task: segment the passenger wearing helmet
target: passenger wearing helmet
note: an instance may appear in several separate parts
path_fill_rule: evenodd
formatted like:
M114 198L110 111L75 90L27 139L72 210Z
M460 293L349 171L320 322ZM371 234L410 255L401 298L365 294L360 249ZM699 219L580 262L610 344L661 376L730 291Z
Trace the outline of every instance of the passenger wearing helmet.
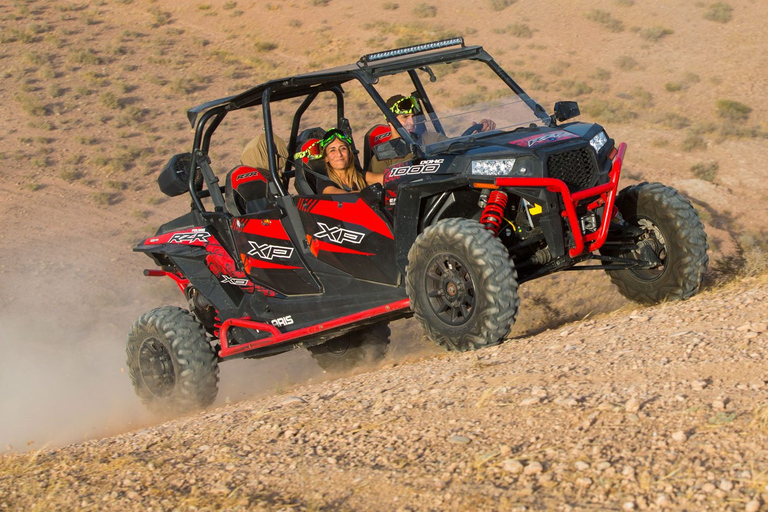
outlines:
M390 110L395 114L398 121L418 145L429 145L444 139L445 135L435 132L425 131L425 125L419 119L422 115L418 100L414 97L397 94L389 98L386 103ZM403 157L384 159L380 159L374 154L368 167L370 171L376 173L382 173L388 168L399 163L413 159L411 152ZM484 119L479 123L472 123L481 125L477 131L487 131L495 129L495 121ZM382 139L387 140L401 138L399 134L393 125L389 122L389 136Z

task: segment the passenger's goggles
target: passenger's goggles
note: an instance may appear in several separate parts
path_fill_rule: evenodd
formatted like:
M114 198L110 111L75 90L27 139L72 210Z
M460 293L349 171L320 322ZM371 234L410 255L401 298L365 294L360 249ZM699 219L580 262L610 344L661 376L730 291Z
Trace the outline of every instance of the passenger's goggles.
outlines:
M304 161L320 159L323 157L322 152L321 145L321 141L318 139L311 139L302 146L301 151L294 154L294 160L304 159Z
M415 97L409 96L401 99L394 103L390 108L391 111L397 115L409 115L421 112L417 101Z
M352 142L351 138L338 129L331 129L324 134L320 142L320 146L323 151L333 140L337 138L352 147Z

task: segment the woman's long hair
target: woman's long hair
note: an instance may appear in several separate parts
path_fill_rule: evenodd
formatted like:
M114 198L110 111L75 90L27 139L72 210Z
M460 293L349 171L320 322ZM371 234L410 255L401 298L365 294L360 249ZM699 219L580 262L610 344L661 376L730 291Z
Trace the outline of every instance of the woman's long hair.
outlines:
M323 149L323 155L325 162L326 172L330 180L334 182L338 187L344 189L344 181L341 176L348 178L346 181L350 182L355 190L363 190L367 185L364 177L356 168L351 146L344 141L339 139L347 148L349 161L346 168L341 171L334 170L326 158L326 152L327 148Z

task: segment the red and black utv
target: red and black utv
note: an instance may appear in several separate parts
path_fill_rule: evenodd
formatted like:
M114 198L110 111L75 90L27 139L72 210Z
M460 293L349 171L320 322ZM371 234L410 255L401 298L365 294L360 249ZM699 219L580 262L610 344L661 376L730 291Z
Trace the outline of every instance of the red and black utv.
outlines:
M617 190L626 144L615 144L601 125L568 121L580 113L575 102L558 102L552 115L527 95L481 46L467 46L458 38L365 55L351 65L268 81L242 93L194 107L187 113L195 134L191 152L173 156L158 178L161 190L169 196L190 195L192 210L162 226L134 249L150 256L159 268L144 274L171 277L186 297L190 309L163 307L149 311L136 321L127 339L128 369L137 393L150 408L183 410L210 405L217 395L219 361L235 358L259 358L306 346L323 368L336 368L383 356L389 341L387 322L414 314L430 339L450 350L471 350L500 343L509 332L518 311L518 284L561 270L606 270L623 295L642 304L688 298L697 292L708 263L706 234L693 206L673 189L652 182ZM326 170L317 145L325 130L336 127L353 140L354 157L362 170L374 159L391 162L380 184L352 193L323 195L313 188ZM212 165L212 141L222 138L225 117L246 111L260 115L269 159L259 168L236 164L224 177L223 187ZM388 96L406 93L417 122L407 131L386 103ZM493 119L493 128L483 130L480 119ZM285 141L288 153L280 154L279 141Z

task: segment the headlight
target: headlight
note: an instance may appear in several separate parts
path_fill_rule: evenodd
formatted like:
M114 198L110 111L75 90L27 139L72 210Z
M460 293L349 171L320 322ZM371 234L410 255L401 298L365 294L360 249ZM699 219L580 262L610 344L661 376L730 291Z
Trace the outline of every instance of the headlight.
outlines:
M471 166L471 171L473 175L486 175L499 176L512 174L515 162L515 159L502 159L500 160L480 160L472 161Z
M607 143L608 139L607 135L603 130L595 136L590 140L590 145L594 148L596 152L599 152L602 147Z

